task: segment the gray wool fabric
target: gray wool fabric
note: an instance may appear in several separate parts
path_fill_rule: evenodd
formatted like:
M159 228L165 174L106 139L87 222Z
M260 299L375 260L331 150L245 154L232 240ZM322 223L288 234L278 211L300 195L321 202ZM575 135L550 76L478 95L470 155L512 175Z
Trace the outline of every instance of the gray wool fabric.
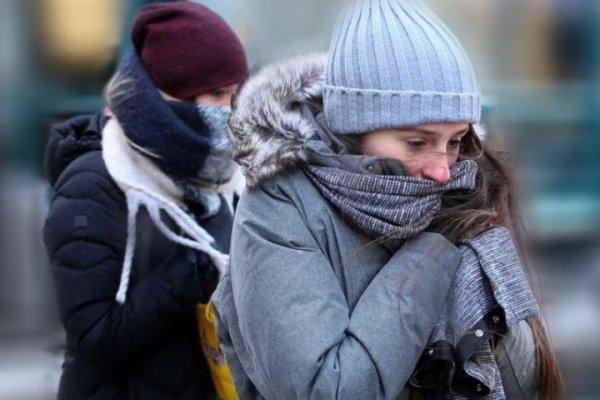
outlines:
M455 122L460 123L479 123L481 114L481 98L472 65L462 46L442 21L420 0L354 0L345 9L337 21L330 48L324 91L324 104L327 123L334 132L340 134L358 134L375 130L412 126L431 123Z
M402 175L367 175L350 172L340 168L309 165L305 169L306 174L325 197L340 209L349 222L359 227L391 251L396 251L406 240L427 228L441 207L441 196L445 191L463 189L473 190L476 185L477 164L473 161L467 159L451 166L451 180L444 184Z
M537 303L529 286L509 231L502 227L495 227L471 239L463 239L460 248L462 256L442 312L428 341L423 362L413 375L415 384L423 377L429 382L434 375L442 378L434 383L441 389L434 398L460 400L470 397L488 400L506 400L499 368L495 360L489 340L492 335L503 331L539 312ZM455 189L474 189L477 167L475 161L463 161L452 165L452 178L446 185L404 176L372 175L358 174L339 168L309 165L303 169L323 196L336 206L349 222L368 234L390 250L395 251L410 237L423 230L439 210L443 192ZM444 349L452 352L453 357L444 359L455 364L456 368L435 372L435 363ZM464 375L470 377L470 384L464 385Z
M479 339L480 345L462 365L457 365L468 375L483 385L476 388L489 394L480 397L487 400L506 400L498 367L488 340L492 333L485 328L475 328L487 316L494 315L489 329L494 332L501 322L510 328L529 317L539 315L539 307L530 287L509 231L503 227L495 227L471 239L464 239L460 247L462 256L444 308L428 343L428 349L434 350L442 342L448 343L455 349L461 348L461 342ZM446 394L443 398L460 399L465 397ZM499 306L503 313L497 310Z

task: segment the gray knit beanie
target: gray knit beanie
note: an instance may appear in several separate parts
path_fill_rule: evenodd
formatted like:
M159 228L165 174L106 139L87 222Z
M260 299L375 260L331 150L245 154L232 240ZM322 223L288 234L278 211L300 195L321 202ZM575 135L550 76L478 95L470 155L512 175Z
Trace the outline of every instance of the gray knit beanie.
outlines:
M355 0L343 10L335 27L330 50L324 92L324 105L327 124L337 134L357 134L377 130L444 122L478 123L481 115L481 101L473 68L463 48L444 23L420 0Z

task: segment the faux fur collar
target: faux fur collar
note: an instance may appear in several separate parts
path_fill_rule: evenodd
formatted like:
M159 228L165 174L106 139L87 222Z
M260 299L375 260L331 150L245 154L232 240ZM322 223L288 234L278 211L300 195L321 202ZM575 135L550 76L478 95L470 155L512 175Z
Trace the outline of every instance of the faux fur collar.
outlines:
M300 114L299 107L300 103L322 102L322 97L326 60L325 53L292 58L279 63L263 67L255 71L241 88L234 102L230 124L232 140L236 148L236 159L243 169L248 186L254 186L267 179L271 178L284 171L292 169L305 160L305 156L302 145L315 134L314 127Z

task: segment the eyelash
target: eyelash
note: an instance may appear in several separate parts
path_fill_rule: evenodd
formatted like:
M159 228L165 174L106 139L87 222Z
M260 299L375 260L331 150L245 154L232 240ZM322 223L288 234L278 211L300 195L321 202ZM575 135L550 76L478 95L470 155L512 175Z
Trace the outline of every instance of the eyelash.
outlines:
M410 148L419 149L425 146L427 142L423 141L406 141ZM449 146L452 148L458 148L460 147L462 143L462 139L457 139L449 141Z
M449 144L452 148L456 148L461 146L462 142L462 140L460 139L456 140L453 140L449 142Z
M420 148L426 145L426 142L424 141L408 141L407 143L410 147L415 148Z

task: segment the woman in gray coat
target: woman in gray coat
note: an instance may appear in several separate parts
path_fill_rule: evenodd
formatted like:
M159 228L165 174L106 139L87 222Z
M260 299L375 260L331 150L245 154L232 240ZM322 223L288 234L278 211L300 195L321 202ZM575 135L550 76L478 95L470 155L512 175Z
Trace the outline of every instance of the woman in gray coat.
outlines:
M238 161L245 171L249 187L238 204L233 230L230 273L225 275L213 297L219 323L219 337L241 399L388 399L417 398L548 399L561 397L560 377L539 318L539 308L528 284L513 238L508 175L498 159L479 142L480 98L470 62L454 36L432 12L416 1L383 0L356 2L347 7L338 22L328 57L314 56L294 59L258 70L239 91L230 123Z

